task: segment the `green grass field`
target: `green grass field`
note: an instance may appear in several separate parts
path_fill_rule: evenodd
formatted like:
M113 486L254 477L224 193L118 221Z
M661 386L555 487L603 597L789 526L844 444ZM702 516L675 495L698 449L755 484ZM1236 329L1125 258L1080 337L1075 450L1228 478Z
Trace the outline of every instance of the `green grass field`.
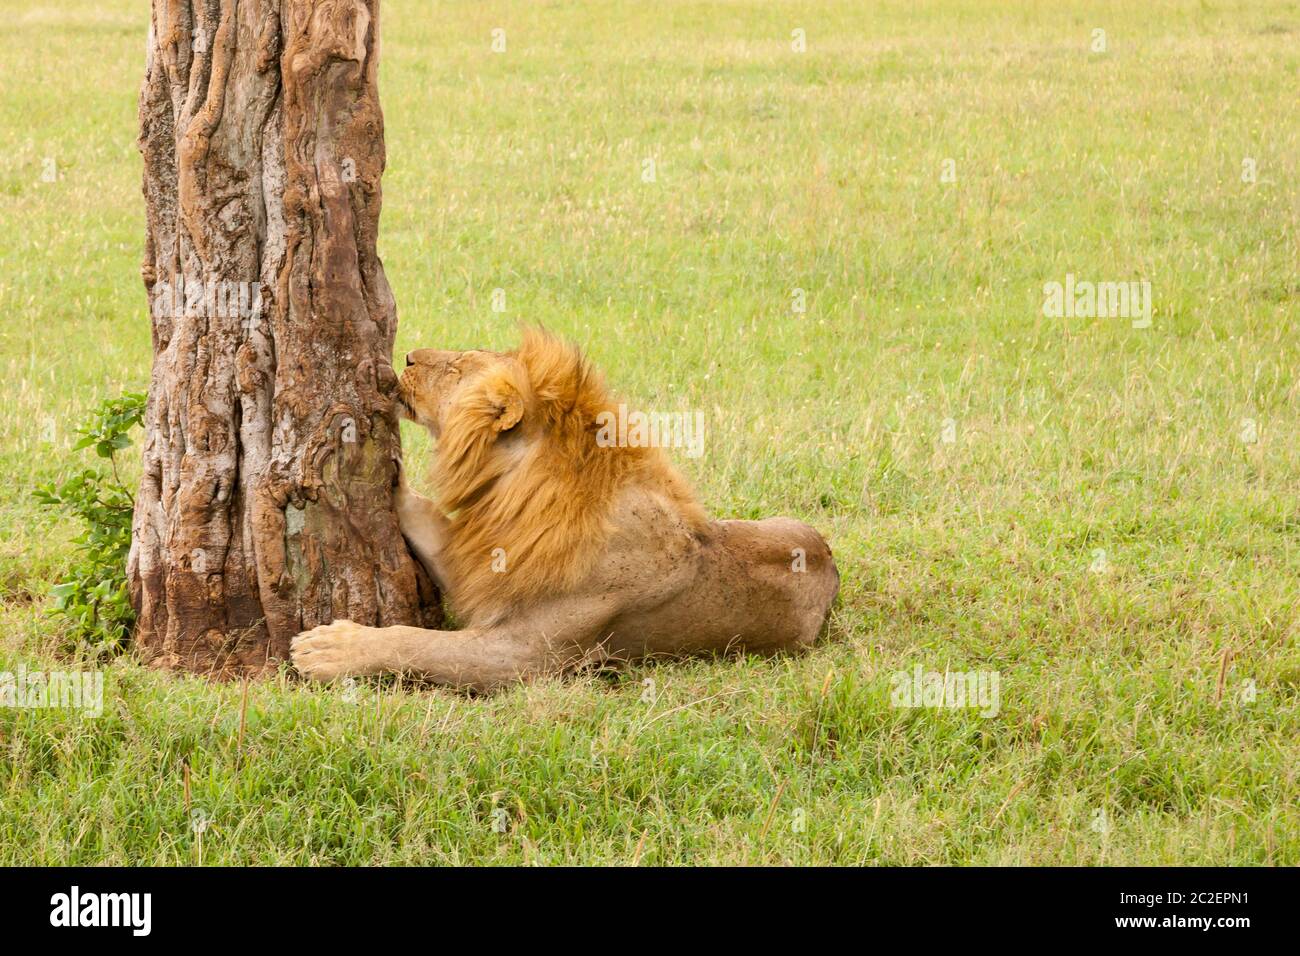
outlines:
M399 305L398 347L509 347L518 320L538 320L579 342L638 407L706 413L705 455L678 459L717 516L796 515L830 537L844 582L827 642L803 658L662 664L518 689L484 701L388 685L317 688L285 678L250 686L241 730L241 688L154 673L129 661L70 663L45 595L71 561L73 528L41 510L29 490L91 460L71 450L74 425L101 398L147 384L150 334L139 270L144 229L134 103L143 69L146 6L124 0L0 1L0 349L4 413L0 420L0 671L106 666L105 714L0 708L0 863L1300 864L1300 200L1300 4L1293 2L577 3L384 2L382 85L389 157L380 247ZM1150 281L1154 307L1150 328L1123 318L1045 318L1043 285L1070 275L1096 281ZM1001 710L892 707L891 675L915 669L998 674ZM428 443L408 429L408 457L427 459Z

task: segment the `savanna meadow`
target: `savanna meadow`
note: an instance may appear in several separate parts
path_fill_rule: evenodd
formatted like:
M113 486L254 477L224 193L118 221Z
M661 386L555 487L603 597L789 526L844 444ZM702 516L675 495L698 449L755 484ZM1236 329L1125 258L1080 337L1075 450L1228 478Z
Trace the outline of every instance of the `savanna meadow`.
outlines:
M631 664L477 697L380 678L312 685L288 664L263 681L213 681L142 666L116 588L124 543L103 521L129 506L141 469L131 395L147 391L151 356L137 120L149 5L126 0L0 0L0 864L1300 864L1300 5L1292 0L526 3L383 0L380 84L388 162L377 246L398 304L397 355L418 347L509 349L536 322L580 345L629 405L704 423L698 446L670 451L713 516L751 518L788 514L829 539L842 579L825 637L807 654ZM30 672L76 672L99 678L93 707L29 706L20 679ZM418 488L434 446L422 430L403 425L404 460Z

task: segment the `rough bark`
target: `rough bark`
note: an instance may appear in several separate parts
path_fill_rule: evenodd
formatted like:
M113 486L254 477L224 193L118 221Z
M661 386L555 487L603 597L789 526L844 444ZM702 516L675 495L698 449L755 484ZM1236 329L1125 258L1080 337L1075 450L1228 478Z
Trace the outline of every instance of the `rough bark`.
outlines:
M390 500L400 442L392 404L397 379L390 363L397 311L376 250L384 161L383 121L377 94L378 0L153 0L139 119L147 226L142 276L150 301L154 351L143 462L128 572L139 617L135 639L139 653L157 666L225 675L260 673L287 656L288 641L300 631L341 617L374 625L438 623L437 596L402 540Z

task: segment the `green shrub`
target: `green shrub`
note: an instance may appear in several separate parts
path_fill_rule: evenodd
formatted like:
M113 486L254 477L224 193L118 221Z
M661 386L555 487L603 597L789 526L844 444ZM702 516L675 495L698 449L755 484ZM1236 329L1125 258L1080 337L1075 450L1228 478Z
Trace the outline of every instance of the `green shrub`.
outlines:
M66 577L52 588L54 614L67 620L72 641L110 651L124 646L134 620L126 579L126 562L130 544L134 498L119 477L115 455L132 444L129 431L142 423L146 395L130 392L103 402L77 432L82 436L73 450L94 449L97 457L109 460L110 470L83 469L57 485L50 483L38 487L34 493L40 502L78 517L84 528L76 538L78 557Z

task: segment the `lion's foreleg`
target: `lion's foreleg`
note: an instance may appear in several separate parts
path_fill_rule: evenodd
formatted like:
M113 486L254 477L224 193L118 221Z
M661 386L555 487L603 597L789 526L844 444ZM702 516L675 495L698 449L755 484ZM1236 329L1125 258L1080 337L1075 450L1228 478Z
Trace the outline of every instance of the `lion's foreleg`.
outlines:
M612 609L606 595L583 597L570 595L495 626L473 627L459 631L438 631L405 626L374 628L339 620L296 636L291 645L292 662L308 678L325 681L341 677L397 673L420 677L439 684L488 693L507 685L560 674L604 657L603 641Z
M295 668L313 680L327 681L348 676L363 676L390 673L419 677L443 685L487 693L508 685L563 672L577 662L573 653L563 654L558 647L538 638L526 639L507 629L471 629L460 631L437 631L404 626L372 628L341 620L298 635L293 641L291 653Z
M403 475L395 494L395 503L401 531L412 551L442 592L450 589L441 555L447 535L447 520L432 501L416 493L409 488Z

